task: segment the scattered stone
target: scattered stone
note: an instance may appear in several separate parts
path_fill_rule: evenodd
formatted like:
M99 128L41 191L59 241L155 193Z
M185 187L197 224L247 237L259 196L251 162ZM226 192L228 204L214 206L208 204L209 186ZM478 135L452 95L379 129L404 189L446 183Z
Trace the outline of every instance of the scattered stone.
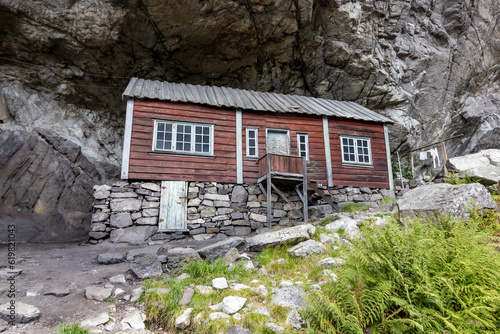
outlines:
M482 185L478 183L455 185L445 183L420 186L420 187L411 190L403 195L397 202L399 204L401 219L418 217L423 218L429 217L433 218L440 213L450 213L452 217L460 219L469 219L471 208L476 208L482 210L486 208L491 209L495 208L496 204L487 189Z
M150 190L154 192L160 192L161 190L160 186L154 183L142 183L140 187L144 189Z
M97 260L99 264L104 264L104 265L120 263L125 261L125 253L116 252L114 253L103 253L98 255Z
M231 248L224 256L222 260L226 265L228 265L235 262L236 260L240 255L237 248Z
M229 318L231 317L227 314L223 312L214 312L209 315L209 320L212 321L214 320L224 318L222 319Z
M227 334L251 334L251 331L242 327L237 325L233 325L226 333Z
M314 284L310 286L310 290L313 291L321 291L321 289L320 285L316 284Z
M314 254L323 254L327 251L326 250L325 246L321 243L314 240L309 240L302 242L288 250L288 253L296 257L305 257Z
M279 283L279 287L282 288L287 287L291 287L293 286L293 282L285 280L283 280Z
M119 274L114 276L113 276L109 278L110 283L120 283L125 284L126 282L125 276L123 274Z
M166 250L166 254L163 254L163 248L158 249L158 255L162 255L166 255L167 259L167 265L169 269L174 269L182 267L193 261L197 261L201 259L198 254L194 249L190 248L174 248Z
M29 288L26 293L26 296L29 297L35 297L41 295L43 287L44 286L39 286L37 287Z
M324 269L326 270L323 270L322 274L326 276L330 276L331 280L334 280L332 281L337 282L337 275L330 270L328 269Z
M311 235L315 233L315 227L310 224L302 225L284 229L278 231L265 233L251 237L246 238L246 241L251 251L260 251L266 248L271 248L287 244L293 244L310 239Z
M267 323L264 325L272 331L276 333L282 333L284 330L285 329L281 327L274 323Z
M196 292L204 295L208 295L213 293L213 288L210 286L197 285L196 287L195 285L195 290Z
M176 279L177 282L181 282L185 279L190 278L190 275L187 273L183 273L179 275Z
M191 321L190 320L190 316L193 310L193 308L187 308L182 315L176 318L175 323L175 327L182 330L186 328L190 325Z
M240 291L245 289L249 289L250 287L248 285L242 284L235 284L232 289L236 291Z
M130 301L133 302L137 301L139 299L143 292L144 291L142 287L138 287L140 288L133 289L131 295Z
M223 299L223 311L228 314L232 314L237 312L243 307L246 302L247 299L245 298L234 296L228 296Z
M83 327L96 327L103 324L107 323L110 319L109 314L104 312L102 313L101 313L97 316L96 317L87 319L82 321L80 324Z
M142 254L136 256L130 264L130 268L132 271L138 278L143 279L149 278L161 275L163 272L161 262L159 261L157 256L150 254Z
M112 288L99 287L94 285L92 285L85 288L85 295L87 299L91 300L93 299L98 301L102 301L107 298L111 296L112 290Z
M240 250L244 248L246 244L244 239L240 237L231 237L208 246L197 250L201 257L210 259L214 260L224 255L233 248Z
M296 309L292 309L288 314L287 316L286 323L290 325L295 329L301 329L303 325L303 323L302 319L300 315L297 311Z
M325 234L321 233L323 234L320 234L320 241L325 245L329 245L333 244L339 239L339 235L336 233L332 234L334 235L329 235Z
M222 307L223 303L222 305L222 302L214 305L209 306L209 308L213 311L222 311L223 308Z
M297 286L287 287L278 289L272 297L271 303L279 305L288 308L295 308L305 306L305 300L302 295L305 291L303 287Z
M184 292L182 297L179 303L182 305L189 305L194 294L194 289L190 288L187 288Z
M228 284L226 280L227 279L223 277L219 277L212 280L212 285L214 289L219 290L225 289L228 288Z
M65 287L57 287L48 290L44 292L44 295L53 295L57 297L61 297L69 295L70 291L69 288Z
M252 313L257 314L263 315L269 317L270 319L271 315L269 309L265 308L260 308L262 309L257 309L252 312Z
M0 318L8 322L21 323L27 323L34 320L38 319L41 315L40 310L36 307L32 305L27 304L20 302L16 302L15 307L15 319L11 319L11 310L8 308L11 307L11 303L6 303L0 306Z
M145 325L141 313L137 310L135 310L121 321L122 324L128 324L132 329L136 329L141 330L145 329Z
M340 258L336 258L328 257L317 262L317 266L321 266L325 268L338 267L343 265L344 260Z
M126 291L120 288L117 288L114 292L114 296L117 297L121 297L119 296L125 295Z
M241 320L242 318L241 314L237 313L236 313L232 315L233 319L237 320Z
M357 225L357 221L351 218L347 217L341 217L341 218L326 225L325 228L326 229L332 232L336 232L340 229L343 229L346 236L351 239L355 238L359 238L359 229Z

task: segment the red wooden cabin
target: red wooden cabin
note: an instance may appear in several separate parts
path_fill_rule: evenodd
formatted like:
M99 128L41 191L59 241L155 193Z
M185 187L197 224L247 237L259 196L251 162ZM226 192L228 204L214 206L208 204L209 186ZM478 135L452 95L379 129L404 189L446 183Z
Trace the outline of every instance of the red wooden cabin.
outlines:
M211 181L225 183L257 183L270 172L262 161L259 172L259 160L268 154L283 156L270 159L277 169L292 168L294 174L307 175L306 182L314 181L324 187L343 185L363 187L392 188L392 179L387 129L386 124L392 121L358 104L301 96L259 92L220 87L179 84L133 78L123 94L127 101L127 109L122 168L122 179L176 181ZM302 157L305 161L306 170L301 170L302 163L297 164L295 157Z

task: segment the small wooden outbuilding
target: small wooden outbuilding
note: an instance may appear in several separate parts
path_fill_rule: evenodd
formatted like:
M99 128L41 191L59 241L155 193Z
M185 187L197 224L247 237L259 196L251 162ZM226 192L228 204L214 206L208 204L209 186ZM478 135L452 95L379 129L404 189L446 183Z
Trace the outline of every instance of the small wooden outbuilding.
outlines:
M228 183L258 183L268 197L271 191L280 192L274 184L286 183L298 185L297 190L304 202L304 217L307 221L307 187L318 191L336 185L379 188L393 188L387 127L391 120L356 103L301 96L251 91L229 88L171 83L133 78L122 95L127 101L127 106L121 178L132 180L193 181Z

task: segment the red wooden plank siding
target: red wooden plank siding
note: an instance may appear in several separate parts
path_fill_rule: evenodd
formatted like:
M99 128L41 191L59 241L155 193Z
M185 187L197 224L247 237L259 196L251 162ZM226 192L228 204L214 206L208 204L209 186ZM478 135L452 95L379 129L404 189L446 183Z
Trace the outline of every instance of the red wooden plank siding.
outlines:
M389 187L388 173L384 131L383 124L379 123L360 121L330 117L329 122L330 146L331 151L333 180L334 185L359 186L385 188ZM372 161L374 167L362 167L346 166L342 165L340 135L347 135L367 137L371 139Z
M134 104L134 113L132 129L129 172L129 179L152 180L206 181L211 182L223 182L232 183L236 182L236 135L235 130L236 118L234 109L218 108L199 105L142 99L135 99ZM160 118L190 122L205 122L214 124L214 158L151 153L154 130L154 123L153 118Z
M308 179L317 181L326 184L327 175L326 168L322 120L321 116L297 114L282 114L267 112L263 112L243 111L242 117L243 131L243 159L244 181L250 183L257 182L259 170L257 160L246 158L246 128L258 128L258 141L259 157L266 155L266 128L289 130L291 149L291 155L298 156L297 137L297 133L307 133L309 144L309 156L310 160L307 165Z

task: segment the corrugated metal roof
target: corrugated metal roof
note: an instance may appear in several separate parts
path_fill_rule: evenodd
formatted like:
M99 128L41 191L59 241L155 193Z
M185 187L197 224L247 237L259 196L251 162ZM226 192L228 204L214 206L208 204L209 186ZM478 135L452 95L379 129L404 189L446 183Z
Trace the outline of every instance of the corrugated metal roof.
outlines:
M290 113L297 113L332 116L369 121L389 123L393 123L393 121L371 110L353 102L331 100L311 97L245 90L224 87L206 86L174 83L132 78L123 94L124 97L145 98L164 100L175 102L193 103L221 107L237 108L243 110L266 111Z

